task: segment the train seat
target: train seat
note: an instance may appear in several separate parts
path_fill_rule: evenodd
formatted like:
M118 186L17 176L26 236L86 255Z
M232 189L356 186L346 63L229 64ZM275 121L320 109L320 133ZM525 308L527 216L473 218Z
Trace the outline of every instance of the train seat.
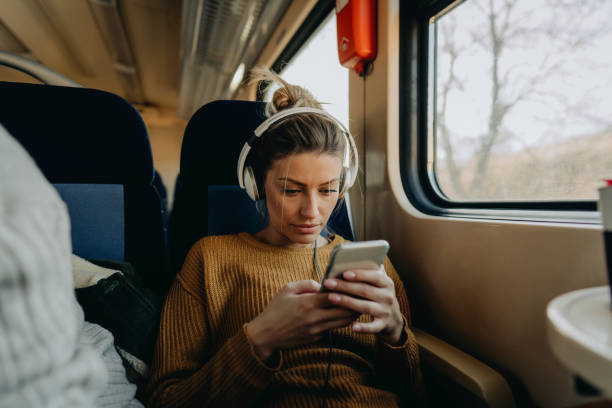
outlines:
M45 176L56 188L67 205L70 214L73 252L82 258L120 260L131 263L146 286L156 289L163 274L165 251L162 202L159 193L153 183L155 174L151 149L145 124L137 111L124 99L111 93L91 89L19 83L0 82L0 122L29 152ZM163 186L158 179L158 189Z
M181 148L180 171L175 189L174 204L169 219L168 232L169 248L172 267L175 272L179 270L189 249L196 241L205 236L233 233L242 231L255 232L264 227L262 219L256 207L246 194L238 185L236 174L236 165L242 147L257 126L265 119L263 102L218 100L204 105L191 118L186 128ZM353 232L346 203L342 202L342 206L334 211L328 224L331 230L348 239L353 239Z

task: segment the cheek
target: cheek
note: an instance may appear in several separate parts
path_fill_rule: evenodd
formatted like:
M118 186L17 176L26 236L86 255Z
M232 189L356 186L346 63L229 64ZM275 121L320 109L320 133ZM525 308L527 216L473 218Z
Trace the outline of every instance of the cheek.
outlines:
M265 188L265 201L270 217L279 209L282 202L282 197L278 197L280 196L277 191L266 183Z
M334 209L338 201L338 197L336 195L336 197L325 200L320 207L322 212L327 216L325 217L329 217Z
M266 204L268 208L268 212L271 220L276 220L280 222L285 219L291 214L291 204L289 200L282 194L270 194L272 195L267 195Z

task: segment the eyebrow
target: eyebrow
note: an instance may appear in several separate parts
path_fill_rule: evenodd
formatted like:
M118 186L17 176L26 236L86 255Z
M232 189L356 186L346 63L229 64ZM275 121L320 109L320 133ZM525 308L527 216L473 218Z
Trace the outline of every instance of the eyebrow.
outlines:
M290 182L299 186L306 186L306 184L300 182L287 177L281 177L277 179L277 181L286 182ZM319 186L329 185L330 184L336 181L339 181L339 178L335 178L320 184Z

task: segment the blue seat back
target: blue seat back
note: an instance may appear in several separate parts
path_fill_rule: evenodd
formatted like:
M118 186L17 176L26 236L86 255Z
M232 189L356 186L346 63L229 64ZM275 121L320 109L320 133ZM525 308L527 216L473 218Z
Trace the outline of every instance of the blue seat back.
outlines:
M189 121L184 135L181 153L180 171L175 189L174 204L169 218L168 235L172 267L175 272L179 270L189 249L196 241L205 236L226 234L247 231L253 233L260 230L265 226L264 221L256 206L239 186L236 177L236 166L241 149L254 130L265 118L264 112L265 104L261 102L241 101L215 101L201 107ZM328 223L330 229L348 239L353 239L353 233L345 202L334 212Z
M164 251L163 206L157 190L153 184L155 174L150 144L145 125L140 115L129 103L119 96L99 90L18 83L0 82L0 122L28 151L48 180L55 186L67 205L70 214L73 246L74 253L85 258L124 260L133 264L146 285L155 288L163 279Z

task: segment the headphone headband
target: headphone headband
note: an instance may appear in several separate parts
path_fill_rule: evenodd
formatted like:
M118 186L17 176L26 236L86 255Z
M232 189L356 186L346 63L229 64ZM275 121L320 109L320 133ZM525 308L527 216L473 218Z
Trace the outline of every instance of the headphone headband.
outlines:
M357 174L358 152L352 136L344 124L327 112L321 109L310 107L292 107L294 108L285 109L278 112L271 116L263 122L254 130L254 134L250 137L244 145L240 154L237 166L237 174L240 187L244 189L247 188L247 193L254 199L245 184L244 176L246 159L254 141L261 136L275 123L289 116L304 113L313 113L324 117L336 123L341 129L345 138L345 150L343 166L347 171L346 190L354 184ZM350 152L353 151L353 166L351 166L351 161Z
M271 125L284 118L293 115L303 113L313 113L318 114L327 118L340 125L343 130L348 134L348 131L343 124L327 112L321 109L310 107L295 107L287 109L279 111L267 119L263 122L255 129L254 134L256 137L260 137Z

